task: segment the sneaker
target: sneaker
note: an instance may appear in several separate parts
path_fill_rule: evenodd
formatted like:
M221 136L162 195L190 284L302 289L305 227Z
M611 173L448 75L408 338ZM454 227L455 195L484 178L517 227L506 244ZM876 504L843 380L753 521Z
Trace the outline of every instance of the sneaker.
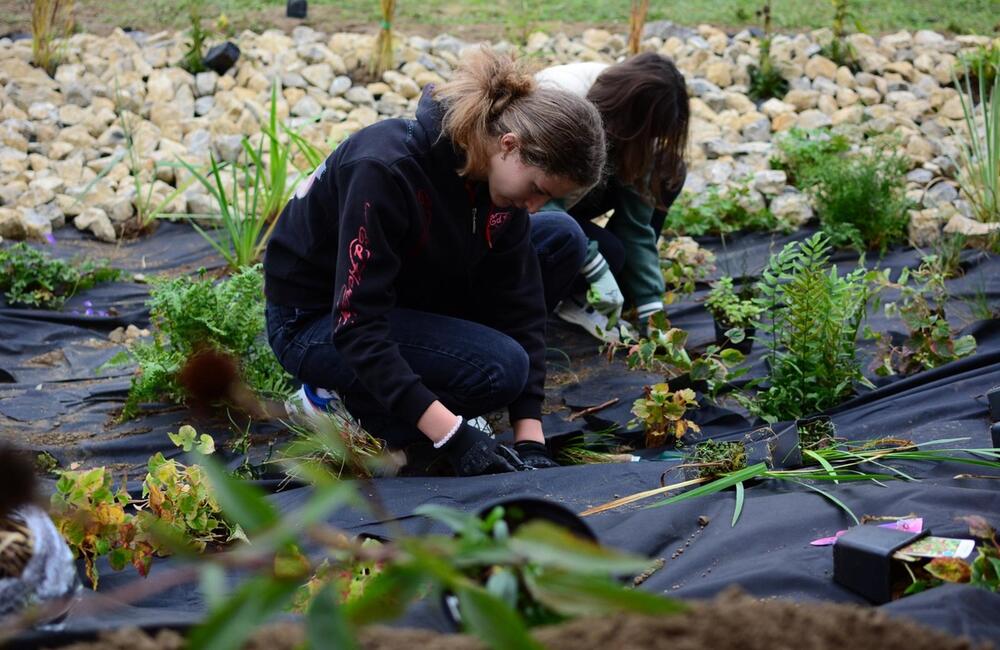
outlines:
M495 437L495 433L487 420L483 416L467 419L466 422L468 425L485 433L491 437Z
M567 322L581 326L586 331L599 340L606 343L612 342L617 343L623 340L635 339L635 334L628 323L621 322L609 327L608 316L600 312L587 302L575 296L570 296L559 303L554 312L558 317Z
M289 418L298 425L308 427L319 418L331 413L343 414L342 402L335 392L320 388L314 388L307 384L303 383L297 392L285 402L285 409Z

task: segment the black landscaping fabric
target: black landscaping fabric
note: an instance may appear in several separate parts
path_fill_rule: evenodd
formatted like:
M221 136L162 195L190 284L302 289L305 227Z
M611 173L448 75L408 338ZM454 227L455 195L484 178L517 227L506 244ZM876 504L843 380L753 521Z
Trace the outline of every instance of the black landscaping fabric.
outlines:
M131 280L100 286L77 296L58 313L0 307L0 383L0 435L35 452L49 451L65 468L76 461L84 467L107 465L129 475L132 489L151 453L178 454L164 434L187 422L214 435L220 448L235 434L223 417L200 421L184 408L167 406L120 425L112 418L127 394L131 367L94 370L122 348L107 339L112 328L129 324L148 325L147 285ZM681 598L709 598L733 583L755 596L860 603L865 600L832 582L832 547L813 547L808 542L846 528L850 522L843 511L809 488L770 481L748 486L741 519L731 526L735 497L732 491L650 509L654 498L586 519L604 544L667 561L641 588ZM873 378L878 389L865 391L831 412L839 435L853 440L892 436L924 440L965 437L956 447L990 447L985 392L1000 384L1000 319L973 321L974 305L1000 306L1000 258L970 249L963 253L964 276L948 281L948 315L955 327L978 338L976 355L908 378ZM501 497L530 494L558 501L576 512L676 478L677 454L644 449L642 462L568 467L507 475L467 478L386 477L360 485L364 494L376 493L389 519L353 510L338 511L329 521L351 532L393 535L437 529L411 514L416 507L429 502L475 512ZM594 340L552 320L549 335L550 376L545 430L556 444L572 435L617 427L620 433L638 435L629 411L645 385L660 379L654 374L627 371L620 359L609 364ZM824 485L858 515L920 516L935 535L966 536L967 528L955 517L976 513L1000 526L1000 481L988 478L955 478L962 474L1000 476L998 472L964 465L908 462L897 466L920 481ZM69 229L59 230L53 252L61 256L103 257L135 274L180 273L223 265L207 244L186 225L164 223L152 237L115 246L96 243ZM882 606L891 615L908 616L942 630L983 640L1000 640L1000 596L968 586L946 586ZM184 627L202 618L205 608L198 589L185 584L132 605L116 607L93 617L70 614L62 633L40 632L24 638L26 643L85 635L96 629L131 625ZM718 254L715 273L753 276L784 242L809 236L806 229L792 235L746 234L730 238L700 240ZM714 340L713 324L702 303L709 286L700 282L697 291L670 308L671 323L690 332L689 346L702 347ZM721 406L705 406L693 414L708 438L737 439L758 425L725 398ZM449 629L436 603L426 603L410 611L402 623L445 630ZM880 259L869 255L866 264L898 269L918 266L921 252L897 247ZM257 460L284 434L273 424L251 428ZM310 488L285 486L271 497L285 513L306 501ZM114 573L104 565L101 593L136 579L133 571ZM902 334L901 323L873 310L868 321L874 330ZM619 403L586 417L569 420L570 413L614 399ZM834 256L842 271L856 263L857 255L843 251ZM754 349L750 376L762 376L761 351ZM179 560L155 560L152 575L171 569ZM863 341L862 354L870 360L873 346ZM261 482L277 490L278 480ZM225 451L233 465L241 459Z

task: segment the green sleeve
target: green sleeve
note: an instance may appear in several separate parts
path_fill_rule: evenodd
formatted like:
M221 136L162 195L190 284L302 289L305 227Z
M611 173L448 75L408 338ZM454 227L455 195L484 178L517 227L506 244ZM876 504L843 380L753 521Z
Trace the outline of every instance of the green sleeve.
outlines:
M620 185L615 193L614 212L607 225L607 229L618 237L623 244L625 255L625 264L619 278L620 287L628 300L642 311L643 307L655 302L662 303L665 287L660 265L657 244L659 233L656 233L650 223L653 212L653 206L646 203L634 188Z

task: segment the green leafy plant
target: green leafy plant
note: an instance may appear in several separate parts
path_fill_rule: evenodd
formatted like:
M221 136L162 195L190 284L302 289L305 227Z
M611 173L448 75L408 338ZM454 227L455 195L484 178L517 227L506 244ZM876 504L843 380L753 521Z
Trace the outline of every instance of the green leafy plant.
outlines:
M775 64L770 54L771 40L771 2L767 0L761 8L756 11L757 18L762 20L764 35L760 40L758 65L749 67L748 71L750 79L749 96L756 101L762 101L772 97L779 97L784 96L788 89L789 84Z
M99 557L107 556L111 567L118 572L131 563L142 577L147 575L154 555L167 556L180 546L201 552L209 544L221 544L241 535L239 527L230 527L224 519L201 465L184 465L157 452L147 463L148 472L144 479L141 500L132 500L123 482L115 491L113 477L106 467L83 470L73 469L57 472L59 476L50 506L54 523L76 557L84 558L86 575L96 591L99 581L99 573L95 563ZM199 437L192 427L183 425L177 433L168 434L177 446L206 456L214 451L214 440L205 433Z
M190 25L188 37L188 45L180 64L183 69L192 74L196 74L207 70L203 62L204 54L204 42L211 34L211 30L205 28L203 24L203 0L186 0L185 4Z
M845 135L824 130L807 130L795 127L776 138L779 153L769 161L772 168L785 171L789 183L802 190L809 189L811 175L814 169L824 166L832 159L850 150L851 144Z
M236 531L230 528L221 516L221 511L202 467L196 464L184 465L173 459L165 459L162 453L158 452L148 460L146 477L143 482L142 499L135 504L138 511L137 519L141 530L153 530L157 527L168 527L167 536L182 540L200 553L207 545L225 543ZM193 427L185 425L175 434L168 434L173 442L184 450L206 455L214 452L214 440L206 433L199 437ZM160 555L170 554L166 548L156 543L153 535L153 550Z
M851 246L862 252L869 248L883 251L891 244L905 238L910 202L905 195L905 177L909 164L905 157L892 151L892 142L871 142L868 151L850 152L850 143L844 135L794 129L777 140L780 155L770 161L772 166L786 171L790 183L812 195L823 228L834 246Z
M860 69L857 60L857 56L854 49L846 39L848 35L848 23L853 22L857 31L863 31L855 13L852 9L850 0L830 0L834 12L832 27L833 36L829 44L823 47L822 54L839 65L846 66L856 72Z
M672 391L666 382L644 387L644 396L633 403L632 412L636 417L635 422L643 424L646 430L645 445L648 449L662 446L668 442L677 442L689 431L699 432L701 427L684 417L688 409L697 408L696 392L688 388Z
M626 363L630 369L640 369L663 373L669 381L686 373L693 382L705 381L709 397L713 399L724 386L746 373L748 369L738 367L746 359L741 351L732 348L723 349L717 345L709 345L702 354L693 358L685 348L688 332L671 326L663 313L652 316L650 320L647 336L636 341L619 345L627 350Z
M232 515L252 541L228 554L202 558L202 583L209 593L221 593L225 580L221 567L238 566L263 568L225 596L213 599L208 617L187 639L191 649L235 650L265 620L296 604L302 585L317 575L312 565L324 566L327 575L370 564L379 568L366 578L361 594L345 599L345 581L322 585L310 597L306 612L306 633L311 642L354 649L358 627L399 616L413 601L426 597L437 599L447 593L457 604L463 628L495 648L539 648L527 632L527 623L568 617L629 611L663 615L685 609L683 605L657 595L626 588L609 576L630 574L647 568L651 561L605 549L544 522L529 521L513 529L504 510L495 510L483 519L451 509L426 505L416 511L448 526L454 534L412 537L399 529L391 542L371 545L322 522L332 510L347 505L365 507L350 484L336 482L316 490L302 509L281 515L256 487L234 480L216 463L205 463L225 512ZM315 541L316 550L309 558L288 550L291 543L303 537Z
M108 556L112 568L119 571L131 562L142 576L148 572L153 547L139 537L133 515L126 513L125 508L131 500L123 485L115 490L110 472L103 466L88 470L68 470L60 472L55 491L51 498L51 513L56 527L76 557L82 557L85 562L85 573L95 590L99 581L99 572L95 563L99 557Z
M982 45L959 53L955 65L954 74L970 75L969 83L971 92L970 96L973 101L979 101L983 96L980 91L980 79L984 88L991 88L997 76L997 72L1000 67L1000 40L995 40L987 45Z
M904 268L896 282L890 282L885 274L877 277L881 287L899 290L899 299L884 305L887 317L900 317L910 333L904 343L898 346L893 344L891 336L885 333L877 333L866 327L864 336L877 342L878 352L871 368L881 376L899 374L906 375L927 369L931 369L972 354L976 351L976 339L970 334L955 339L944 309L948 299L944 274L936 256L926 256L916 272Z
M689 458L683 465L695 468L700 476L713 478L745 468L747 463L746 454L746 449L743 443L738 441L719 441L711 439L696 444Z
M32 60L35 65L45 70L50 77L54 75L63 58L65 42L56 45L56 39L64 39L70 35L74 26L74 20L72 16L75 0L32 0Z
M745 395L741 399L751 412L769 422L794 419L822 411L835 405L854 392L856 384L872 386L862 373L856 350L856 340L870 294L870 278L862 266L841 277L835 265L829 265L829 242L821 232L802 242L792 242L771 258L757 285L760 295L755 301L762 311L756 322L757 341L765 346L769 375L763 379L752 380L747 386L759 389L752 399Z
M219 350L239 360L239 375L252 390L267 397L281 398L290 391L289 377L281 367L266 342L261 339L265 327L262 271L259 266L244 268L230 277L215 283L203 273L197 278L183 276L171 279L153 279L149 303L152 327L152 340L137 342L121 357L112 361L135 360L138 364L121 417L125 420L135 416L141 403L165 398L182 404L188 396L179 382L179 373L191 357L204 350Z
M850 246L861 252L870 249L876 249L884 253L889 245L905 238L911 204L905 195L905 174L909 165L905 157L877 146L869 153L858 153L848 156L830 158L825 165L814 167L808 177L822 227L834 246Z
M86 260L68 261L56 258L23 242L18 243L0 250L0 288L9 304L59 310L65 302L79 291L87 289L99 283L113 281L121 278L121 271L107 266L98 261Z
M716 282L706 298L705 306L715 319L728 328L748 329L761 313L761 307L752 300L752 295L748 295L742 288L738 293L734 287L733 278L725 275ZM743 289L752 289L752 287L748 286Z
M666 288L664 302L670 304L677 300L680 295L693 292L698 281L708 277L714 269L715 255L710 250L703 248L690 237L682 236L662 241L660 245L660 265Z
M956 78L955 85L959 90L968 140L964 142L959 180L963 192L977 218L983 222L1000 222L1000 75L993 74L992 85L987 85L987 67L981 62L975 71L978 81L979 104L974 103L972 80L973 72L965 68L964 89Z
M767 208L753 209L747 207L750 188L747 184L722 190L714 186L696 198L689 193L684 193L672 206L666 217L665 228L682 235L688 235L694 237L710 234L717 235L742 230L773 230L777 225L777 220Z

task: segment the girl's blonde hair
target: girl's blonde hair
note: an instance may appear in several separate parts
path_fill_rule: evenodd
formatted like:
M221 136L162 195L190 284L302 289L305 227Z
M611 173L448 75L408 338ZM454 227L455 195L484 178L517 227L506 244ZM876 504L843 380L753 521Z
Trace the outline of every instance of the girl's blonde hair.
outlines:
M599 181L605 161L605 139L600 114L589 101L565 91L537 87L532 73L522 62L484 47L464 60L451 81L435 88L434 97L443 104L442 135L449 138L465 152L466 160L460 175L484 176L488 170L490 144L505 133L513 133L519 137L519 153L523 163L541 168L547 174L566 178L582 187L590 187Z

